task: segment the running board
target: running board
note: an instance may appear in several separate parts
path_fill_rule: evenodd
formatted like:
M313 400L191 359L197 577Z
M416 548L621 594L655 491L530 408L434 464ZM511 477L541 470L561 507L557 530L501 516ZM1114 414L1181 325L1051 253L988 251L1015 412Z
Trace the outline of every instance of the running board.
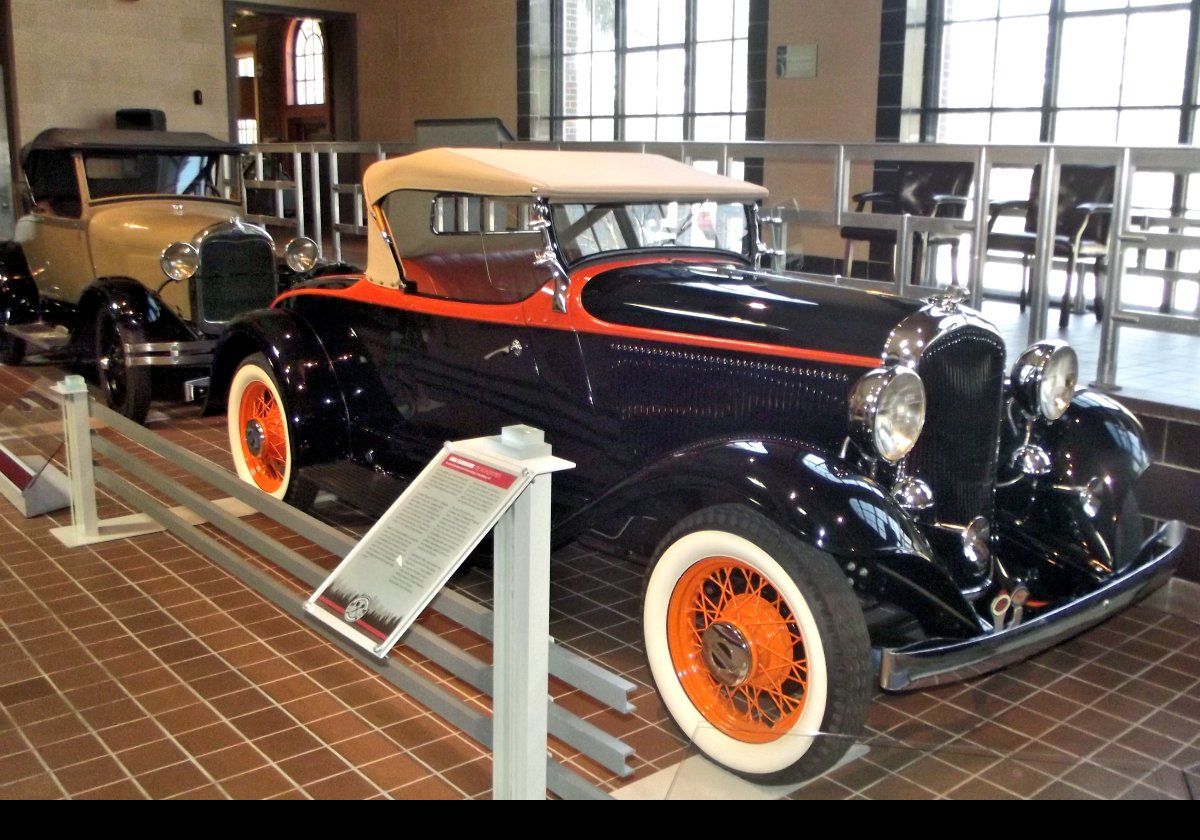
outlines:
M29 345L41 351L50 352L65 350L70 343L71 337L70 331L66 327L39 321L22 324L7 324L4 328L8 334L24 341Z
M321 490L336 496L341 502L377 520L387 511L407 486L404 480L349 462L332 463L304 468L300 477L312 482Z

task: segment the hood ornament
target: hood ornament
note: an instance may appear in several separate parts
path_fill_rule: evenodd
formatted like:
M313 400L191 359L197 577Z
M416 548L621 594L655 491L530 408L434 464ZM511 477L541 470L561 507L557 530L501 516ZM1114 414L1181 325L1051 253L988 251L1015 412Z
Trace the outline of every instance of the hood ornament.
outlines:
M927 298L927 302L947 314L952 314L958 312L962 304L968 299L969 295L965 287L954 285L950 285L940 293Z

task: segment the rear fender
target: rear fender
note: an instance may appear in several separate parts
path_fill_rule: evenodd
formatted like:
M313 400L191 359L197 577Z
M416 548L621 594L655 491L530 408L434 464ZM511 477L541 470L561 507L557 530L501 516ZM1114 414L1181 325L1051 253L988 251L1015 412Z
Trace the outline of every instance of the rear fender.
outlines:
M303 320L284 310L262 310L239 317L231 323L216 347L205 416L219 414L227 408L228 392L237 369L248 356L262 352L270 363L288 409L289 431L296 449L297 466L302 467L339 460L349 456L349 423L344 399L331 363L319 339Z

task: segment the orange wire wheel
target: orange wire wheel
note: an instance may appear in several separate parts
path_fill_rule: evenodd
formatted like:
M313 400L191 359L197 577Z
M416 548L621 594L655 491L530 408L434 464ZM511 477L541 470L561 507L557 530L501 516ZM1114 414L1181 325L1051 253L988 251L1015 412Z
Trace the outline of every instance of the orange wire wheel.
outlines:
M288 458L288 445L284 415L278 400L266 383L253 379L243 390L240 399L238 418L238 427L241 431L241 449L244 462L254 483L263 491L272 494L277 493L283 486L287 476Z
M806 705L809 682L809 664L803 635L793 610L772 582L755 568L733 557L717 556L697 561L679 578L671 594L667 612L668 643L672 665L687 697L709 723L731 738L753 744L770 743L789 734L799 720Z

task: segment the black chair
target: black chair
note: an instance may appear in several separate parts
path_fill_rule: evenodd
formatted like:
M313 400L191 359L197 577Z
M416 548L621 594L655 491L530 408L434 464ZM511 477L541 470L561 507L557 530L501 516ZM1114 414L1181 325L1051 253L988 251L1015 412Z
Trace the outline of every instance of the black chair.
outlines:
M973 163L902 162L897 177L897 188L894 192L878 191L864 192L853 196L857 212L863 212L869 203L873 212L930 217L963 218L974 173ZM927 254L944 245L950 245L952 258L952 283L959 286L958 271L959 235L916 234L913 253L914 277L917 283L921 282ZM861 241L886 245L895 249L896 231L850 226L841 228L841 235L846 241L844 272L847 277L852 274L855 243Z
M1072 309L1072 282L1078 274L1078 296L1082 301L1085 278L1085 260L1091 260L1096 282L1094 309L1097 320L1103 318L1102 278L1108 253L1108 238L1116 171L1112 167L1084 165L1063 165L1061 171L1053 257L1068 259L1066 286L1061 304L1059 327L1066 328ZM990 205L987 246L989 254L994 251L1020 254L1023 268L1022 288L1020 298L1021 312L1025 310L1028 300L1030 270L1036 245L1038 208L1041 186L1041 166L1034 169L1028 200L995 202ZM1025 215L1024 231L1012 232L995 231L995 225L1001 215Z

